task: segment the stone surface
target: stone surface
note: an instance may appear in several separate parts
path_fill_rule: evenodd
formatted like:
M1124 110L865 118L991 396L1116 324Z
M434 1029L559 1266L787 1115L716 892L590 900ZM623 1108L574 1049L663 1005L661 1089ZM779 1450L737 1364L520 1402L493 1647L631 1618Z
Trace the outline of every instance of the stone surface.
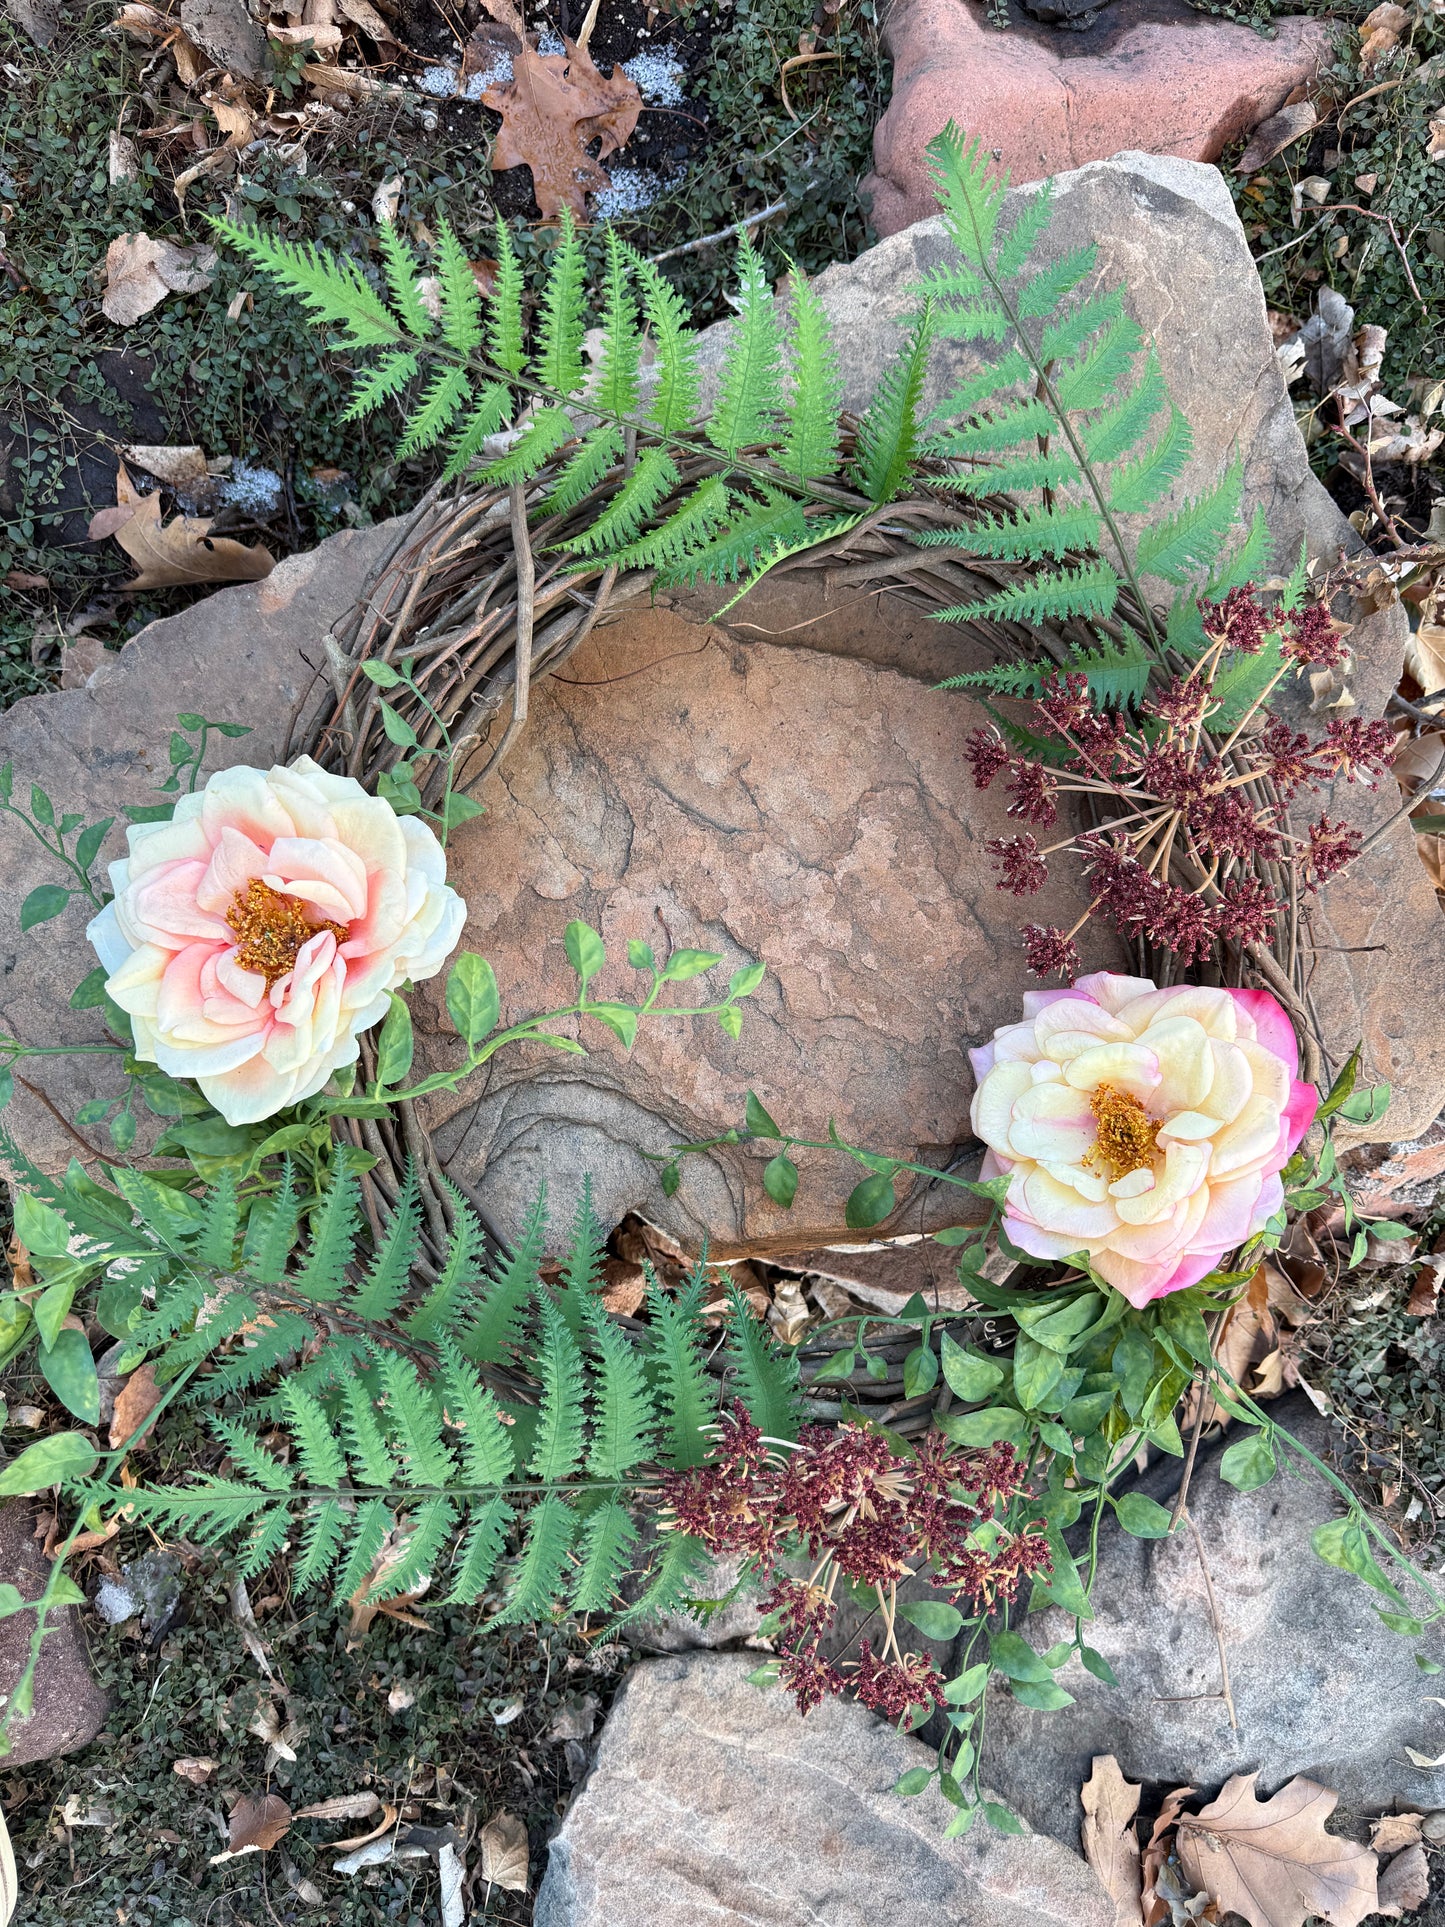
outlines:
M266 37L251 15L244 0L182 0L180 11L181 23L188 38L222 68L239 78L257 79L270 64Z
M751 1656L700 1655L647 1662L632 1672L605 1725L595 1765L553 1841L534 1917L537 1927L704 1927L729 1919L760 1927L932 1927L944 1921L992 1927L1114 1927L1113 1906L1083 1860L1042 1835L1003 1836L980 1825L961 1841L942 1839L950 1810L936 1792L904 1801L890 1791L902 1772L933 1755L855 1706L829 1702L802 1719L784 1694L747 1685Z
M1329 53L1328 23L1302 17L1279 18L1274 39L1264 39L1246 26L1191 16L1129 20L1122 7L1110 8L1102 24L1107 51L1096 51L1098 35L993 30L976 0L896 0L885 22L885 43L894 61L893 97L873 136L875 171L864 179L877 232L889 236L932 213L934 202L924 150L950 120L996 152L1016 183L1031 181L1131 149L1207 163L1278 108L1292 89L1311 77Z
M84 1634L75 1607L66 1607L49 1615L34 1682L33 1710L28 1719L16 1723L5 1759L7 1769L69 1753L90 1743L104 1723L111 1702L91 1674ZM38 1600L47 1583L49 1567L33 1534L34 1514L28 1502L12 1500L0 1505L0 1580L16 1587L25 1600ZM21 1612L0 1620L0 1697L8 1699L28 1662L34 1614Z
M780 575L709 628L719 597L678 598L674 612L629 613L533 697L534 727L453 847L473 913L469 941L493 954L509 1011L542 1008L568 990L560 939L569 917L586 915L620 948L628 935L701 945L775 966L735 1046L710 1023L649 1026L630 1067L605 1035L589 1063L530 1048L498 1060L489 1082L441 1125L464 1176L491 1158L489 1203L511 1223L545 1170L564 1217L570 1190L590 1168L605 1220L634 1206L686 1239L760 1240L779 1253L837 1240L846 1179L821 1160L790 1220L763 1205L756 1166L732 1154L690 1161L681 1193L666 1201L648 1160L682 1132L711 1136L736 1124L750 1083L790 1128L839 1127L888 1150L954 1147L968 1127L964 1049L1010 1012L1025 983L1016 932L1033 910L993 891L981 841L1004 827L994 803L973 793L957 751L977 712L926 686L977 661L965 640L895 595L848 587L827 597L814 581ZM1249 502L1264 505L1283 560L1303 541L1328 562L1353 535L1313 475L1273 358L1262 292L1231 200L1214 168L1136 153L1061 177L1047 252L1099 240L1098 284L1120 283L1196 433L1195 453L1175 493L1203 488L1238 448ZM352 532L144 631L79 689L24 702L0 717L0 761L13 760L19 787L41 776L61 806L105 815L150 796L174 715L185 709L257 726L233 754L271 761L329 624L344 611L389 533ZM1445 1001L1445 955L1436 900L1402 824L1367 861L1330 887L1304 932L1314 956L1309 993L1334 1063L1365 1037L1367 1075L1396 1084L1395 1104L1375 1138L1415 1140L1445 1103L1445 1035L1429 1018ZM21 936L17 907L52 871L21 825L0 817L0 1026L31 1042L95 1039L98 1023L64 1002L91 964L81 908ZM940 224L927 221L818 277L843 358L848 406L865 402L907 322L911 284L948 253ZM1404 627L1398 610L1363 621L1354 636L1359 714L1377 714L1400 671ZM51 1059L24 1072L67 1115L104 1084L103 1059ZM23 1089L5 1121L51 1167L76 1150L75 1135ZM1352 791L1330 808L1371 830L1390 814L1386 798ZM447 1053L435 996L418 1003L424 1051ZM935 397L969 366L956 342L938 358ZM726 334L714 329L703 346L714 368ZM915 1198L893 1228L920 1229Z
M0 715L0 764L13 764L18 801L39 781L63 810L83 811L90 821L150 801L168 769L167 743L178 713L197 712L211 720L247 723L254 733L232 745L219 738L207 770L221 757L268 765L278 757L293 707L322 659L321 636L350 606L368 569L395 536L396 524L334 536L316 550L282 561L266 580L221 591L179 614L151 624L118 653L110 653L83 688L23 700ZM96 962L85 937L86 906L76 898L60 918L21 933L18 907L37 884L58 881L57 868L18 821L4 815L0 830L0 1030L33 1045L100 1041L105 1033L94 1012L72 1012L67 997ZM101 1058L60 1057L20 1065L23 1080L2 1121L30 1156L47 1169L60 1169L85 1143L34 1092L42 1090L67 1120L87 1098L119 1086ZM124 850L123 834L113 829L104 850L106 860Z
M985 1772L1030 1823L1074 1845L1081 1815L1078 1793L1094 1755L1113 1753L1129 1781L1212 1787L1232 1774L1259 1771L1262 1796L1299 1773L1337 1790L1346 1809L1371 1812L1445 1807L1445 1770L1425 1772L1408 1762L1406 1745L1432 1758L1445 1749L1443 1714L1421 1697L1432 1689L1415 1664L1415 1651L1445 1661L1438 1630L1413 1641L1385 1629L1374 1608L1382 1602L1361 1582L1319 1561L1309 1544L1312 1529L1339 1514L1329 1487L1309 1468L1242 1495L1219 1480L1219 1445L1199 1456L1187 1499L1209 1563L1239 1725L1233 1733L1222 1698L1219 1654L1199 1553L1188 1529L1159 1542L1132 1539L1111 1522L1104 1530L1087 1641L1109 1661L1121 1685L1112 1690L1072 1661L1057 1675L1076 1703L1051 1714L1026 1709L997 1687L991 1690ZM1272 1409L1278 1420L1328 1463L1332 1430L1299 1393ZM1038 1651L1073 1635L1073 1621L1052 1608L1023 1629ZM1146 1474L1141 1489L1170 1505L1178 1488L1179 1462L1167 1459Z

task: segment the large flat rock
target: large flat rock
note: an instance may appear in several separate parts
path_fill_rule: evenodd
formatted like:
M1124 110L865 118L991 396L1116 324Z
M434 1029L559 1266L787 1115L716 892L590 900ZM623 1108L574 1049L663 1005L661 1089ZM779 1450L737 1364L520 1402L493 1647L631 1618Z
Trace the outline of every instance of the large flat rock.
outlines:
M85 1635L76 1606L65 1606L49 1614L33 1685L32 1714L15 1724L5 1762L8 1770L79 1750L94 1739L110 1711L110 1695L98 1685L91 1671ZM0 1508L0 1580L14 1586L26 1601L39 1600L50 1577L50 1566L34 1533L35 1515L30 1501L8 1500ZM0 1621L0 1695L12 1694L28 1662L35 1621L32 1613L19 1612Z
M942 1838L951 1810L936 1792L904 1800L890 1791L902 1773L934 1756L857 1706L831 1701L801 1718L785 1694L748 1685L753 1656L699 1654L643 1663L631 1673L605 1724L595 1764L553 1842L534 1917L536 1927L710 1927L725 1920L765 1927L927 1927L946 1922L976 1927L1114 1927L1114 1907L1082 1858L1041 1834L998 1835L979 1822L961 1841Z

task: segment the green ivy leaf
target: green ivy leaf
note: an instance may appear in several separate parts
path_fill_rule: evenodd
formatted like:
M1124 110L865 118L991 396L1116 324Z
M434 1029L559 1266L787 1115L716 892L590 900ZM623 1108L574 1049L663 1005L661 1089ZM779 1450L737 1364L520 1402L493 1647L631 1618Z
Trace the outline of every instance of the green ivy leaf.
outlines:
M584 993L587 984L602 968L605 962L605 947L599 934L583 920L574 920L567 925L564 935L564 951L577 976Z
M742 1026L742 1014L735 1006L729 1005L724 1007L716 1013L720 1027L729 1038L735 1041L740 1038Z
M476 953L465 951L458 956L448 975L445 994L448 1012L458 1032L469 1047L475 1048L490 1034L498 1022L500 1011L498 986L493 968L488 961Z
M924 1600L908 1602L899 1602L897 1614L922 1633L926 1639L939 1641L950 1640L957 1636L964 1623L963 1616L957 1607L942 1601Z
M1368 1537L1355 1515L1347 1515L1344 1519L1333 1520L1316 1527L1311 1535L1311 1544L1317 1555L1328 1563L1353 1574L1397 1604L1403 1606L1404 1600L1377 1563L1370 1549Z
M629 1051L635 1042L639 1014L633 1007L617 1003L588 1004L586 1014L595 1018L609 1028Z
M728 993L729 999L738 999L751 995L762 983L766 975L766 965L760 961L736 970L729 979Z
M926 1395L934 1387L938 1377L938 1359L932 1347L920 1345L912 1350L905 1359L903 1370L904 1397L909 1399Z
M100 1397L97 1370L85 1334L69 1326L59 1332L53 1345L39 1348L37 1358L42 1372L51 1388L64 1406L85 1425L97 1425L100 1417Z
M55 884L44 884L37 887L28 894L22 903L19 920L21 930L26 931L61 914L67 906L73 893L68 889Z
M656 966L654 953L649 945L640 939L633 938L628 941L628 963L635 969L655 970Z
M1119 1683L1117 1677L1106 1659L1097 1650L1083 1645L1080 1649L1080 1660L1087 1671L1107 1685L1118 1688Z
M693 949L679 949L670 955L660 974L662 982L690 980L712 968L722 961L721 955Z
M661 1185L665 1196L670 1197L674 1196L679 1188L681 1175L680 1166L673 1160L663 1167L660 1176Z
M971 1666L943 1687L944 1699L951 1705L969 1704L981 1695L986 1685L991 1669L987 1662L980 1662Z
M389 803L398 815L418 814L422 808L422 799L419 789L410 776L398 776L392 771L382 771L377 780L377 795Z
M812 1380L814 1384L830 1381L845 1381L851 1378L856 1368L857 1358L856 1349L851 1348L834 1353L815 1373Z
M1275 1455L1270 1444L1262 1432L1256 1431L1231 1444L1222 1455L1219 1468L1221 1478L1241 1492L1252 1491L1268 1482L1277 1470Z
M131 1111L122 1109L110 1120L109 1133L116 1150L123 1155L129 1151L135 1140L137 1133L137 1120Z
M404 1080L411 1067L414 1050L414 1039L412 1021L407 1005L397 993L391 993L389 1009L378 1036L377 1051L378 1057L377 1078L383 1088L394 1088Z
M1114 1502L1116 1514L1122 1528L1132 1536L1145 1539L1162 1539L1169 1535L1171 1528L1171 1516L1168 1510L1147 1496L1136 1491L1127 1493Z
M53 1347L61 1333L64 1319L68 1316L80 1281L78 1277L72 1276L50 1284L35 1301L32 1308L37 1331L44 1347Z
M30 795L30 807L32 816L41 824L50 827L54 827L55 821L53 805L47 793L37 785L32 784Z
M232 740L253 733L253 726L232 723L219 722L208 725L222 736Z
M104 1000L108 973L103 965L91 970L71 994L68 1005L73 1009L80 1010L101 1006Z
M1002 1366L958 1345L948 1334L944 1332L941 1343L941 1362L944 1379L957 1397L970 1405L986 1397L1002 1383L1004 1371Z
M990 1635L990 1655L992 1666L1012 1681L1053 1684L1052 1671L1041 1656L1016 1632L1005 1630Z
M790 1209L797 1191L799 1178L797 1167L790 1158L783 1154L778 1154L764 1167L763 1180L764 1189L771 1200L781 1208Z
M783 1134L753 1091L749 1089L746 1095L745 1110L745 1128L757 1139L781 1140Z
M1003 1406L964 1413L948 1412L937 1419L938 1427L954 1442L973 1449L1005 1441L1020 1450L1025 1446L1029 1432L1029 1423L1024 1414L1010 1407Z
M1063 1374L1063 1360L1059 1353L1021 1333L1016 1340L1012 1366L1015 1394L1024 1410L1034 1410L1059 1382Z
M97 1449L82 1433L71 1431L52 1435L28 1447L0 1471L0 1496L26 1496L38 1493L65 1481L89 1477L98 1459Z
M12 1099L14 1092L14 1074L8 1066L0 1069L0 1109L5 1108Z
M21 1243L34 1255L62 1257L68 1254L70 1228L65 1218L58 1212L26 1191L17 1189L13 1204L13 1219L15 1232Z
M384 732L391 742L402 748L414 748L418 746L418 739L412 726L394 707L383 700L378 701L382 717Z
M403 679L398 671L389 663L375 659L368 659L361 664L362 673L377 687L383 689L393 688L401 684Z
M448 832L485 813L485 806L459 791L448 791L442 813L443 828Z
M845 1206L845 1223L849 1229L866 1229L880 1223L894 1210L896 1201L893 1178L884 1172L874 1172L851 1191Z
M107 834L115 820L114 815L87 826L76 843L75 860L83 871L87 871L98 855Z

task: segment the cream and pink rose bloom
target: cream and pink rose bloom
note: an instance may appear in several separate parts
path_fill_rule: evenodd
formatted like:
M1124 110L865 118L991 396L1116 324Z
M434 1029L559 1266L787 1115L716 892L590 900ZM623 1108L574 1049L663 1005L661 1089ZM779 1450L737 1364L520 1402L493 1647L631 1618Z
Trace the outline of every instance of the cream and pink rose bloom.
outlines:
M1099 971L1069 989L1026 993L1023 1021L997 1030L992 1041L970 1053L978 1083L971 1110L974 1130L987 1146L982 1176L1009 1175L1004 1230L1017 1246L1037 1257L1062 1260L1083 1253L1093 1271L1138 1307L1201 1280L1278 1212L1284 1200L1280 1172L1309 1127L1319 1098L1299 1077L1297 1039L1282 1006L1267 992L1180 985L1160 990L1149 980Z
M88 934L108 973L107 993L132 1019L137 1056L192 1081L231 1125L255 1122L320 1091L337 1069L357 1060L359 1034L384 1017L392 989L436 975L461 934L466 905L447 884L445 855L430 827L304 757L290 767L234 767L212 776L201 792L181 797L170 822L131 827L128 856L110 865L114 898L89 925Z

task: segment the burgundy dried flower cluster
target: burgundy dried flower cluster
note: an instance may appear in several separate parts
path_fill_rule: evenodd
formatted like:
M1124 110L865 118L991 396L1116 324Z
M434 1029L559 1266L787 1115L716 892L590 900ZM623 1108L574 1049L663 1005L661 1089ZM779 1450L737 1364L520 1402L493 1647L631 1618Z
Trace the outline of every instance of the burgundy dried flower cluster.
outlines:
M697 1538L711 1553L744 1553L772 1585L762 1607L778 1619L779 1675L803 1712L848 1688L864 1705L896 1722L915 1708L942 1704L942 1679L929 1656L905 1653L896 1642L897 1583L931 1564L937 1584L964 1596L975 1612L1014 1600L1023 1577L1050 1569L1048 1541L1036 1523L1013 1525L1009 1517L1029 1504L1024 1469L1007 1444L974 1451L955 1448L938 1433L925 1437L912 1458L899 1456L881 1434L855 1425L805 1427L795 1447L767 1443L743 1407L737 1404L720 1423L717 1446L704 1466L664 1476L668 1524ZM822 1642L835 1616L835 1591L840 1578L874 1591L883 1625L881 1652L862 1642L856 1658L829 1657ZM776 1570L785 1554L803 1551L815 1568L807 1581Z
M1252 584L1200 605L1207 645L1195 668L1145 697L1140 726L1096 705L1082 673L1057 674L1031 704L1028 728L1055 746L1058 768L1013 753L995 728L975 730L965 747L976 786L982 790L1002 779L1010 816L1040 828L1056 822L1062 796L1083 793L1101 799L1113 821L1043 848L1032 830L987 841L999 889L1023 897L1046 885L1049 856L1067 850L1082 861L1090 890L1090 908L1071 930L1031 923L1023 931L1026 962L1035 976L1075 975L1080 967L1077 933L1092 914L1105 916L1128 940L1140 935L1192 966L1219 944L1268 945L1285 905L1278 888L1280 868L1292 868L1306 894L1347 865L1361 849L1357 833L1323 815L1301 830L1291 824L1288 807L1302 793L1343 777L1376 787L1390 763L1394 736L1388 724L1351 718L1332 721L1313 739L1263 707L1274 686L1295 669L1337 667L1346 657L1341 627L1321 600L1290 611L1266 610ZM1245 716L1221 741L1210 725L1221 709L1215 691L1219 674L1242 656L1256 655L1273 639L1285 663Z

